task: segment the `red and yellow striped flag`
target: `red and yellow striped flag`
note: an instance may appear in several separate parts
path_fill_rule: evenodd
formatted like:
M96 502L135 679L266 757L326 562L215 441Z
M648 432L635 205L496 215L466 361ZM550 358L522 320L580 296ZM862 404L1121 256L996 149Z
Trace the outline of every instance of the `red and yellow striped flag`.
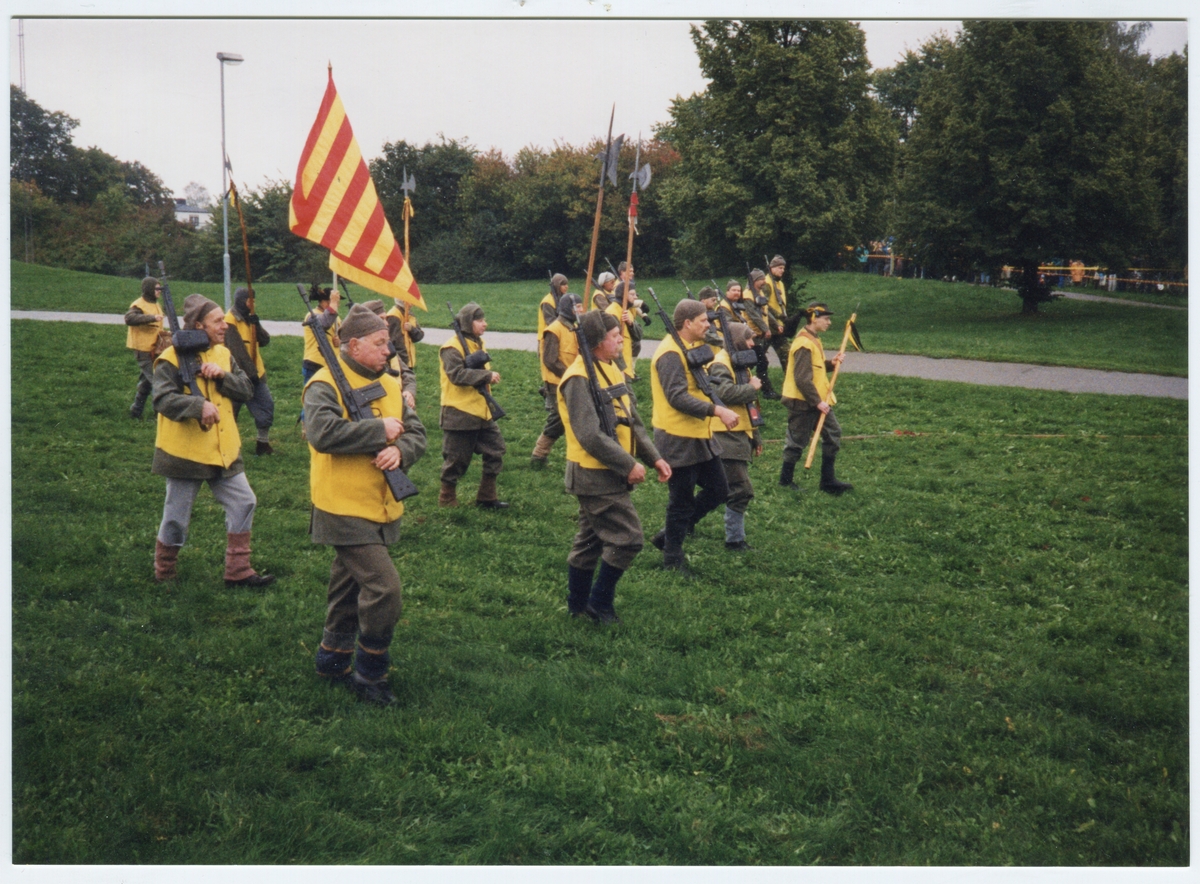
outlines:
M378 293L428 310L387 220L333 81L331 67L327 88L298 165L296 180L289 210L289 226L291 231L330 250L329 266L335 273Z

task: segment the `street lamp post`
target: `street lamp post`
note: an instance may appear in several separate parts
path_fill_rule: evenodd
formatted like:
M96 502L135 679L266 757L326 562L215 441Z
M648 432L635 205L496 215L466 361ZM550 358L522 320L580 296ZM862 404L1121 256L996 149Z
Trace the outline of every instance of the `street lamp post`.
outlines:
M222 194L223 234L224 250L223 257L224 303L227 313L231 308L231 283L230 260L228 245L228 192L225 135L225 108L224 71L226 64L237 65L245 59L240 55L231 53L219 52L215 55L220 62L221 76L221 135L222 157Z

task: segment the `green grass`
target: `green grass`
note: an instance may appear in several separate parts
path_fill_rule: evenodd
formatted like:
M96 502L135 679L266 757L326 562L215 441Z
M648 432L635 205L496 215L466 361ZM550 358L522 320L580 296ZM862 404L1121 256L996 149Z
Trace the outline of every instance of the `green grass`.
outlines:
M514 507L505 513L437 509L436 367L431 347L419 348L420 413L430 425L430 453L411 472L418 487L393 554L405 583L405 609L392 646L399 710L368 709L313 676L331 551L308 543L307 452L292 424L298 411L300 340L280 337L265 353L278 405L274 457L247 459L257 499L253 561L281 577L268 591L226 590L221 583L222 511L202 491L176 586L156 586L150 568L164 485L149 472L154 426L125 417L137 373L118 328L12 322L13 545L13 861L17 863L774 864L1177 866L1189 864L1187 403L1026 391L847 374L839 383L839 416L847 438L838 466L856 490L837 499L809 490L799 498L775 486L784 420L778 403L766 403L766 453L752 471L757 494L747 518L752 554L726 554L715 514L685 547L698 580L665 575L648 546L617 588L624 627L604 630L565 616L565 558L574 529L574 500L562 492L562 443L541 474L526 465L542 419L532 354L497 353L509 454L499 491ZM665 487L641 486L634 498L648 532L663 524ZM459 488L469 500L479 475L476 463Z
M792 296L793 301L825 300L837 314L829 339L836 347L843 318L858 309L858 326L866 348L875 352L1016 362L1187 376L1187 312L1058 299L1033 317L1020 316L1020 300L1010 291L956 283L886 278L867 274L827 273L807 276L807 289ZM58 309L91 312L123 313L138 294L137 281L11 262L13 309ZM492 331L535 331L536 305L548 288L542 280L530 282L421 286L430 312L418 316L425 326L449 328L448 301L457 309L472 299L484 307ZM293 283L257 284L257 310L265 319L296 319L303 309ZM223 286L218 283L176 282L171 285L178 306L186 294L197 291L223 303ZM654 287L668 312L685 292L679 279L644 280L645 287ZM353 284L351 294L358 301L375 296ZM664 328L657 318L646 334L661 337ZM688 280L694 292L704 281ZM579 276L571 280L578 291Z

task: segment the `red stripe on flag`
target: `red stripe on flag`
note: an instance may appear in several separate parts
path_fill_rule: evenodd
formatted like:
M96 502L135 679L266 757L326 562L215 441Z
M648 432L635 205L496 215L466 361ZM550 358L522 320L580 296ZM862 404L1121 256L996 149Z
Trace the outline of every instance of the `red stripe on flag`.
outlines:
M302 174L314 148L321 132L324 127L333 103L338 95L330 72L327 87L320 106L316 120L307 138L298 166L296 180L298 184L302 179Z
M404 259L398 244L396 244L378 273L379 277L394 281L405 265Z
M296 212L299 223L293 232L308 239L308 232L320 211L330 188L334 182L337 172L354 138L348 119L344 119L324 164L317 176L308 197L300 200ZM339 238L342 232L338 230Z
M347 260L356 266L365 267L367 260L373 251L381 235L387 224L381 205L377 202L363 230L353 251Z
M334 249L345 232L350 220L358 209L359 202L370 181L370 176L365 163L360 161L321 241L321 245L330 249Z

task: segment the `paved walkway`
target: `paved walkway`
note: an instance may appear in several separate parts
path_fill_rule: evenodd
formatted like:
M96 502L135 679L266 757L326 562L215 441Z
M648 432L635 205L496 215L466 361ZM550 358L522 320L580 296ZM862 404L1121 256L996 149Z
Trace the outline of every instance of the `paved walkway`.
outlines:
M1005 386L1078 393L1094 393L1180 399L1188 399L1188 378L1065 367L886 354L848 353L842 371L848 374L862 373L958 382L989 386ZM123 325L123 316L118 314L24 311L12 310L11 319L84 322ZM532 333L487 332L488 349L536 352L536 336ZM263 325L271 335L298 336L302 334L299 321L264 321ZM453 333L448 329L426 328L423 343L440 347ZM641 359L651 359L659 341L646 339ZM779 364L772 351L768 356L774 366Z

